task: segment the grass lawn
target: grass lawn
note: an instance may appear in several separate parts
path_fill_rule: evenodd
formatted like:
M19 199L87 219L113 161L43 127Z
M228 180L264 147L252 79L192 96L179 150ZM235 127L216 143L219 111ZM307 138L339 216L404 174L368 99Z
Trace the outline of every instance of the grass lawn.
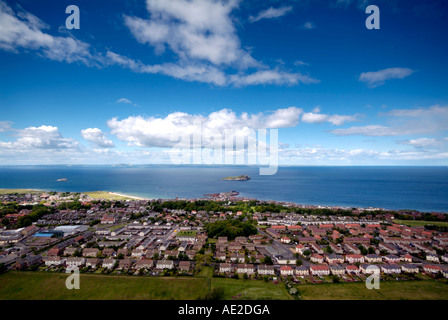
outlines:
M84 194L85 194L92 198L97 199L119 200L134 200L133 198L110 193L106 191L94 191L92 192L84 192Z
M177 232L176 236L195 236L197 233L197 231L191 230L187 231L181 231Z
M42 191L31 189L0 189L0 194L6 194L17 193L21 194L28 193L41 193L46 191Z
M9 272L0 276L0 299L22 299L26 300L39 299L47 300L72 299L80 300L89 299L106 299L129 300L137 299L160 300L177 300L181 299L190 300L194 300L204 296L208 289L206 278L170 278L148 277L118 276L113 276L90 274L81 274L80 279L80 290L75 289L71 290L66 289L65 284L68 274L47 273L33 272Z
M291 300L293 299L286 290L285 285L280 281L278 285L271 282L266 282L262 280L241 280L226 278L212 278L211 284L211 288L224 288L224 300L235 300L239 299L244 300Z
M393 220L394 223L399 224L406 225L412 227L416 227L428 225L443 226L448 227L448 222L436 221L428 221L410 220Z
M380 290L372 290L367 289L364 282L350 283L336 283L312 285L298 285L296 286L302 299L307 300L448 300L448 285L442 282L430 281L393 281L389 282L380 282Z

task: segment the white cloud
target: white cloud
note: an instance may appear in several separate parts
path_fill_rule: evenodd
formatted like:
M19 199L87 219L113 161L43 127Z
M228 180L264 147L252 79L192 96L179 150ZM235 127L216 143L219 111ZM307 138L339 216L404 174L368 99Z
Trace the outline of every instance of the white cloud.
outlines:
M231 132L234 136L245 137L251 136L254 130L262 128L277 128L292 127L297 125L302 111L300 108L291 107L284 109L279 109L269 114L253 114L243 113L239 116L231 110L227 109L223 109L212 113L206 116L200 115L196 115L180 112L171 113L164 118L157 118L153 117L145 118L141 116L132 116L122 120L116 118L110 119L107 123L111 130L111 133L117 136L117 138L129 144L144 147L172 147L177 143L173 138L181 137L185 134L202 136L203 146L218 146L222 145L222 139L227 132Z
M291 11L292 11L292 6L283 6L285 7L281 7L277 8L271 7L260 12L255 16L250 16L249 19L250 22L256 22L263 19L271 19L280 17L285 15Z
M362 72L358 80L365 83L371 88L379 86L384 84L386 80L395 79L402 79L411 75L415 71L409 68L389 68L381 70L372 72Z
M221 86L230 85L241 86L265 84L286 85L319 83L319 81L308 76L283 70L277 68L271 69L253 58L250 52L242 47L230 13L238 8L239 0L169 0L147 0L146 5L150 15L149 19L128 16L124 17L125 24L139 43L153 45L156 54L162 54L168 49L173 52L178 61L155 65L148 65L130 58L125 57L113 52L107 52L107 58L111 64L117 64L130 69L136 72L168 75L178 79L203 82ZM249 68L256 69L248 73L243 72ZM226 73L229 67L234 74Z
M12 122L10 121L0 121L0 132L2 132L6 131L10 129L12 125Z
M188 59L195 59L208 62L217 65L222 65L236 64L241 67L258 66L256 62L249 53L241 49L240 42L229 13L238 6L238 1L172 0L168 1L162 0L146 0L146 6L151 15L151 19L147 20L135 17L125 16L125 24L140 43L147 43L156 47L160 53L162 47L167 46L183 60Z
M387 126L383 125L372 125L353 127L345 129L336 129L329 132L342 136L351 135L382 136L391 136L433 133L447 130L448 116L448 107L436 105L428 108L410 109L398 109L385 113L392 125Z
M116 103L132 104L134 103L130 100L126 98L121 98L117 100Z
M76 62L81 62L87 65L95 65L101 58L92 55L89 50L89 44L71 37L67 37L53 36L41 30L50 28L46 24L37 17L23 10L19 7L17 14L4 2L0 0L0 49L15 52L20 48L27 50L35 50L40 54L49 59L59 61L64 61L69 63Z
M0 141L0 148L5 149L27 150L30 149L59 149L76 148L79 143L72 139L64 138L59 131L57 127L43 125L39 127L30 127L20 130L16 130L18 138L13 142L6 142Z
M115 147L114 143L110 140L108 140L102 130L98 128L90 128L82 130L81 131L81 136L86 140L90 142L94 145L101 148L108 148Z
M303 26L303 28L308 30L315 29L316 27L314 23L312 22L305 22Z
M334 125L339 125L337 126L344 124L345 122L349 122L358 121L358 115L336 115L338 114L332 115L324 114L320 113L320 108L318 107L311 112L305 113L302 116L301 120L306 123L318 123L329 122Z

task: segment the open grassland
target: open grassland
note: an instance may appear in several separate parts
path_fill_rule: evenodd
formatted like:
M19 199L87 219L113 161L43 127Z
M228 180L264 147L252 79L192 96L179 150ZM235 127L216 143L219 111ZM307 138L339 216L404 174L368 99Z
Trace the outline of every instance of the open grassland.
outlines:
M90 192L84 192L84 194L85 194L92 198L97 199L117 200L135 200L135 198L129 197L123 195L119 195L114 193L103 191L94 191Z
M448 227L448 222L438 221L430 221L410 220L393 220L394 223L399 224L406 225L412 227L417 227L421 226L430 225L441 226Z
M224 288L224 294L223 299L226 300L290 300L294 298L290 295L289 295L283 283L275 284L271 282L266 282L262 280L248 280L224 278L212 278L211 285L211 289Z
M19 299L28 300L40 299L45 300L66 300L70 299L81 300L100 300L104 299L121 300L194 300L203 297L206 293L208 289L206 278L169 278L149 277L113 276L90 274L89 275L81 274L80 279L80 289L67 290L65 284L68 274L47 273L37 272L9 272L0 276L0 299L10 299L15 300Z
M41 193L46 191L42 191L33 189L0 189L0 194L10 194L17 193L21 194L30 193Z
M288 294L283 283L276 284L259 280L250 280L222 278L212 278L211 269L203 269L197 277L149 277L91 274L81 274L79 290L67 290L64 284L69 274L59 273L35 272L17 272L13 271L0 275L0 300L36 300L100 300L104 299L119 300L195 300L203 298L210 290L219 289L223 291L222 300L290 300L294 298ZM448 300L448 283L440 281L430 280L426 281L401 281L381 282L379 290L368 290L363 283L316 284L312 285L296 285L301 299L308 300Z
M353 283L324 284L310 285L300 285L296 286L302 299L307 300L448 300L448 284L432 280L426 281L402 281L380 282L380 290L374 289L370 290L366 288L365 283L361 282Z

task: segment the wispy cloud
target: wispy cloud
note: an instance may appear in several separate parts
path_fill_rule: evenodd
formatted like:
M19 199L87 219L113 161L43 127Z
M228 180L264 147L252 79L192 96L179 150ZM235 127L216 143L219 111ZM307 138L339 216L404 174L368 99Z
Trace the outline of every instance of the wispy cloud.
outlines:
M309 123L319 123L328 122L334 125L338 126L348 122L358 121L359 116L358 114L354 115L336 115L338 114L332 115L324 114L320 113L320 108L316 107L312 112L308 112L303 114L301 118L302 122Z
M70 63L76 62L80 62L87 65L98 65L101 61L101 57L90 53L90 45L75 38L69 37L53 36L43 31L49 28L49 26L32 14L20 8L16 12L4 2L0 0L0 49L19 53L19 49L34 51L47 58L52 60Z
M277 8L271 7L260 12L255 16L250 16L249 19L250 22L255 22L259 21L263 19L270 19L277 18L283 16L292 11L292 6L283 6L285 7L281 7Z
M395 79L402 79L407 77L414 73L414 70L407 68L389 68L381 70L372 72L363 72L359 77L359 81L366 83L368 87L373 88L384 84L386 80Z
M448 107L436 105L428 108L408 109L399 109L393 110L384 114L392 125L372 125L352 127L344 129L336 129L329 131L334 134L342 136L353 135L378 136L392 136L418 134L422 134L440 132L447 130L448 116Z
M307 22L305 22L303 26L303 29L312 30L310 29L315 29L316 27L314 23L309 21Z

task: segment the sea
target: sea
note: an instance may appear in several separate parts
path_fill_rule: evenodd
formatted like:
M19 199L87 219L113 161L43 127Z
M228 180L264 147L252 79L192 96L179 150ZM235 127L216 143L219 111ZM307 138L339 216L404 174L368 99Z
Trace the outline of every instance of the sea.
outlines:
M58 165L56 166L0 166L0 188L13 189L35 189L51 191L81 192L94 191L109 191L148 199L203 198L205 194L233 191L238 191L241 197L254 199L284 201L307 205L336 206L365 208L370 207L389 209L410 209L425 212L448 212L448 167L364 166L311 166L307 167L297 166L288 166L280 167L275 175L260 175L258 166L190 166L168 165ZM252 178L247 181L228 181L221 178L248 174ZM56 181L64 178L68 181Z

